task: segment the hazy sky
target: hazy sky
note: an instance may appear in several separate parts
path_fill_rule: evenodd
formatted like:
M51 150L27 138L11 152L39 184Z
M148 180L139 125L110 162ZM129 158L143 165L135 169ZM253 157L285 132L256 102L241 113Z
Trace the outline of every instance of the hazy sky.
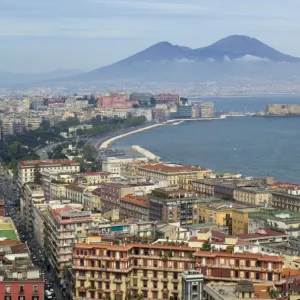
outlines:
M90 70L117 61L160 41L165 41L194 48L205 46L223 37L233 34L243 34L258 38L281 51L300 57L300 0L0 0L0 51L1 63L0 70L19 72L30 72L49 71L57 69L77 69Z

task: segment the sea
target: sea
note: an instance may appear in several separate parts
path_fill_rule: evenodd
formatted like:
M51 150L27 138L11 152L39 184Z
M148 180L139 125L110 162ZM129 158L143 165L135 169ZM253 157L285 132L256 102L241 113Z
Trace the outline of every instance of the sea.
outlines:
M167 125L132 135L120 140L112 146L116 149L129 149L133 145L138 145L150 151L167 162L195 165L211 169L215 172L237 172L245 175L257 177L272 175L278 181L300 183L300 117L231 117L225 120L195 121L189 121L176 125ZM300 104L300 95L269 95L257 97L235 97L200 99L192 101L214 101L216 112L257 112L264 109L267 104Z

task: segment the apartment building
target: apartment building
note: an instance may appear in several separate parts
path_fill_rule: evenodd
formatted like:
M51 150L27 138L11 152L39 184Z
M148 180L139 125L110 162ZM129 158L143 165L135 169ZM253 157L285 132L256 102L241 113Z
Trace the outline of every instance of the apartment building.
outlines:
M77 300L81 298L104 299L112 298L123 299L140 295L145 299L179 299L182 294L182 271L195 270L201 271L207 281L237 281L248 278L255 282L266 282L273 283L278 286L285 282L280 278L284 259L278 256L238 253L233 254L218 252L196 251L196 249L184 246L171 246L163 244L156 245L142 244L134 244L119 246L101 243L93 244L78 243L74 245L73 256L73 267L75 282L73 293L73 298Z
M133 168L132 173L134 174L136 173L135 169L137 165L138 166L142 165L148 161L148 159L144 157L126 158L125 158L108 157L102 161L102 170L105 172L121 175L121 169L123 173L123 175L126 170L127 172L126 168L131 169L129 168ZM133 165L132 166L132 167L129 166Z
M300 196L292 193L288 193L289 189L285 190L279 190L272 192L272 206L277 209L280 210L286 210L296 212L300 212Z
M148 197L150 204L150 209L149 216L150 220L169 222L180 222L180 225L188 225L198 223L197 203L202 200L196 197L176 198L170 198L158 195L159 194L152 194Z
M41 185L32 183L29 183L24 185L24 187L22 195L20 199L20 215L24 223L25 227L28 232L32 232L33 230L33 222L34 224L33 214L34 206L37 204L46 202L45 201L45 199L43 187Z
M143 197L132 195L134 194L130 194L123 196L120 200L120 216L126 218L133 218L141 220L149 220L149 209L150 205L149 200Z
M167 186L177 185L181 182L182 184L183 178L195 178L202 179L206 174L211 172L211 170L198 168L190 166L179 165L171 164L155 164L153 165L145 165L138 168L138 175L145 177L145 178L157 180L165 182Z
M246 187L242 187L244 188L239 188L234 190L233 192L233 196L234 200L250 204L259 206L268 207L272 204L272 195L269 190L265 189L266 188Z
M72 259L72 249L77 234L84 233L87 228L92 225L93 221L90 211L81 211L83 207L82 205L73 203L65 204L59 204L50 202L45 217L45 225L44 242L46 254L57 278L63 281L64 275L65 267L69 265Z
M119 209L120 207L120 199L126 195L131 194L135 191L132 185L113 182L109 183L104 183L100 184L100 195L102 206L102 211L106 212L106 211L114 209Z
M65 199L71 200L73 202L79 203L83 205L84 203L84 193L86 189L87 188L76 184L70 184L65 186Z
M174 102L175 103L180 101L180 95L178 94L174 94L163 93L155 95L154 94L154 99L155 99L157 103L170 103Z
M18 184L20 188L26 183L34 182L38 171L39 173L45 170L51 170L55 171L59 173L66 173L64 172L73 173L78 173L80 170L80 165L76 161L70 160L64 160L60 159L58 160L50 160L44 161L40 160L28 161L23 161L19 162L18 167Z
M249 232L249 214L258 212L258 209L254 208L246 208L244 209L233 209L232 212L232 233L233 235L246 234ZM266 226L261 226L264 227Z
M281 276L284 261L284 257L258 254L240 253L212 252L208 251L197 251L194 253L195 261L195 268L201 271L207 281L231 281L250 280L253 282L261 282L274 283L275 286L280 286L284 284L284 281Z
M1 254L0 277L0 299L11 300L24 300L28 299L33 300L40 300L44 299L44 281L41 275L38 267L33 266L30 260L27 246L19 241L4 240L6 241L0 241Z
M106 172L85 172L87 173L82 173L76 176L76 183L79 183L83 185L91 185L91 186L95 185L99 185L100 183L107 182L111 182L113 177L113 174Z
M192 249L184 246L179 247L160 245L132 244L124 246L119 246L108 244L75 244L73 255L73 268L76 283L74 293L74 299L78 300L82 297L88 297L98 299L107 299L113 297L116 299L123 299L130 296L136 297L140 295L147 299L168 299L172 296L175 299L179 299L181 292L181 275L182 271L194 268L194 260L192 257Z

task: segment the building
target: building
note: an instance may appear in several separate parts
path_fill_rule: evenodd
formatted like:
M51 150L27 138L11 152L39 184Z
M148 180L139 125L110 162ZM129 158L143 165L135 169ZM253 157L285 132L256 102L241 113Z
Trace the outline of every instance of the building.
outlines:
M34 206L39 203L44 203L45 201L44 191L42 186L38 184L30 183L26 183L24 187L22 195L20 199L20 214L26 229L29 233L33 231L33 226L34 222L33 215Z
M283 242L288 240L288 234L285 233L281 231L276 231L271 229L265 228L259 228L261 229L257 229L257 231L252 233L238 235L239 240L241 240L252 243L259 243L257 244L270 243Z
M0 240L3 239L14 240L18 240L18 235L17 230L13 221L10 217L0 217Z
M250 281L246 280L242 280L237 283L214 283L212 282L205 285L203 294L206 300L228 300L249 299L274 299L271 292L274 288L273 284L267 283L268 284L262 283L254 283Z
M108 157L102 161L102 170L105 172L121 175L121 170L133 164L134 165L138 164L139 165L144 163L148 161L148 159L144 157L128 158L124 158Z
M76 184L70 184L65 186L65 199L71 200L72 202L79 203L83 205L84 203L84 193L86 189L87 188Z
M87 228L92 225L93 221L90 212L82 211L82 205L73 203L65 204L58 204L54 200L54 203L49 203L48 209L45 215L45 231L44 235L45 239L44 242L46 254L53 269L56 277L62 281L64 277L65 267L69 265L72 260L72 251L75 240L78 233L84 233Z
M19 162L18 167L18 184L20 189L25 183L34 182L41 171L45 170L51 170L55 171L59 173L66 173L64 172L73 173L78 173L80 170L80 165L78 162L71 160L64 160L61 159L57 160L50 160L44 161L40 160L28 161L23 161Z
M249 232L249 213L256 212L258 212L259 211L255 208L246 208L242 209L233 209L232 212L232 233L233 235L246 234ZM266 226L261 226L264 227Z
M28 247L19 241L3 240L5 241L0 241L1 254L0 277L0 299L11 300L24 300L28 299L33 300L39 300L44 299L44 281L42 278L39 268L33 266L30 260Z
M115 93L111 93L104 96L99 96L98 98L97 107L99 108L103 108L108 109L106 108L115 109L131 109L133 105L134 104L138 104L138 102L136 101L129 101L129 96L125 94Z
M201 273L201 272L194 270L190 270L188 271L184 271L182 274L182 300L201 300L203 299L203 295L204 277Z
M165 182L167 186L178 185L180 179L186 177L190 178L191 176L195 177L199 179L203 178L204 174L209 173L211 170L198 168L190 166L179 165L173 164L155 164L151 165L145 165L138 168L138 175L142 176L149 179L157 180Z
M182 271L195 268L191 254L193 249L183 246L150 245L142 244L132 244L124 246L119 246L101 243L103 244L76 244L74 248L73 263L75 282L74 299L79 299L79 297L88 297L98 299L106 299L113 296L116 299L123 299L132 295L134 298L141 294L144 298L153 299L168 299L172 296L175 300L180 298L182 289L181 280L181 275ZM172 256L172 260L167 258Z
M180 101L180 97L179 94L172 94L163 93L155 95L154 94L154 99L155 99L157 103L175 103Z
M75 243L73 251L73 273L75 285L72 293L75 300L82 298L103 299L113 298L122 299L141 296L147 299L173 299L177 300L182 297L182 272L193 270L200 271L204 276L206 281L224 281L235 282L249 278L252 282L273 284L280 287L284 282L281 277L283 257L256 254L238 253L233 254L220 252L200 251L183 245L179 246L171 246L166 243L157 245L145 244L139 244L117 245L101 243Z
M215 224L219 226L229 226L228 221L232 221L233 210L242 211L249 208L249 206L243 205L245 204L230 201L214 200L213 201L200 203L198 205L198 210L199 222L210 223Z
M179 118L192 118L192 106L188 105L177 105L177 109L176 116L174 117Z
M284 261L283 257L272 255L253 254L245 253L231 253L221 252L199 251L194 252L195 262L195 266L196 270L200 270L205 277L206 281L222 281L237 282L241 280L250 280L253 282L263 282L271 284L274 283L275 286L281 286L285 283L281 275Z
M180 225L189 225L198 223L198 219L197 204L203 200L197 197L175 198L167 198L163 196L156 194L152 194L148 197L150 204L150 211L149 216L150 220L160 221L167 222L180 222Z
M269 190L268 190L264 188L246 187L242 187L244 188L239 188L234 190L233 192L233 196L234 200L254 205L266 207L270 207L272 203L272 195Z
M149 200L142 197L131 194L130 194L123 196L120 200L120 216L126 218L133 218L146 221L149 220L149 209L150 205Z
M135 191L134 190L133 186L126 184L112 182L110 183L104 183L100 184L100 197L102 205L102 211L105 212L112 209L119 209L120 207L120 199L126 195L131 194Z
M107 182L111 182L114 175L110 173L106 172L85 172L87 173L82 173L78 175L76 175L76 180L75 178L76 183L80 183L82 185L91 185L91 186L95 185L99 185L100 183Z
M279 210L275 210L265 209L267 210L262 210L250 212L248 216L249 232L250 233L256 232L258 228L270 228L276 230L280 230L288 233L290 237L296 237L294 238L300 237L300 213L291 211Z
M203 102L201 103L200 104L200 117L203 118L213 118L215 114L214 111L214 103L212 102Z
M291 189L287 189L286 191L282 191L280 190L272 192L272 205L275 209L282 210L286 210L296 212L300 212L300 196L287 192L290 190L291 192Z

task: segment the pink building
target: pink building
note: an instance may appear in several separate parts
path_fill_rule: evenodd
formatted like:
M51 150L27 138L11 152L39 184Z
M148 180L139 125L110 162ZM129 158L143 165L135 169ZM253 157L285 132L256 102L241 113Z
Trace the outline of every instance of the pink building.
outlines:
M179 94L173 94L161 93L163 94L158 94L154 96L155 100L159 103L165 103L174 102L178 102L180 101L180 97Z
M128 100L128 96L126 95L115 93L113 94L111 94L103 96L99 96L98 98L97 107L99 108L103 108L122 109L131 109L133 104L137 104L137 101L130 101Z
M48 210L45 216L45 231L44 236L45 242L44 242L47 255L49 261L58 278L63 281L66 266L68 266L72 260L72 248L78 234L85 233L86 230L93 222L90 211L82 211L82 205L73 203L63 204L58 204L54 200L53 205L50 201Z

